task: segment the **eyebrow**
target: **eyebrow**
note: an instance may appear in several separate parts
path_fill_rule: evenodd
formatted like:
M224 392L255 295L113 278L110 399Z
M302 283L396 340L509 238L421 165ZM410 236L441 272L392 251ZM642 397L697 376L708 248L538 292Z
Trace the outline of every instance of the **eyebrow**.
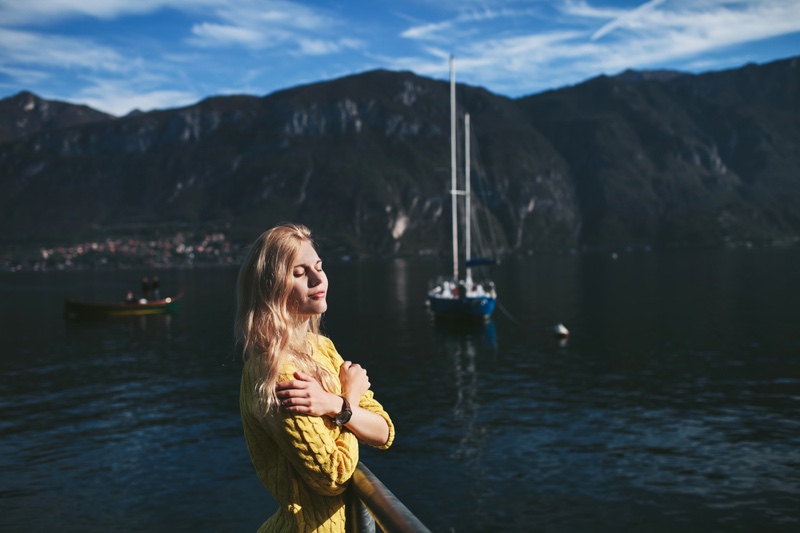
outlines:
M309 265L305 264L307 263L301 263L293 266L293 268L304 268ZM319 258L312 264L315 265L316 265L322 262L322 260L323 259Z

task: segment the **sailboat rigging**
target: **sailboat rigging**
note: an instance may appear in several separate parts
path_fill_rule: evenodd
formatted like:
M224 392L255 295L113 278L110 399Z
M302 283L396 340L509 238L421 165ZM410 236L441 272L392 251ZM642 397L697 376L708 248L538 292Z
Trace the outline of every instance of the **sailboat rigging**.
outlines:
M496 293L493 282L477 283L472 278L471 267L481 264L486 264L486 260L474 260L471 256L471 206L470 154L469 144L470 140L470 114L465 114L465 184L463 190L458 189L456 146L456 110L454 57L450 57L451 142L451 187L453 270L452 278L439 281L428 293L428 302L431 310L436 318L451 319L488 319L493 311L496 303ZM465 274L464 279L460 279L459 265L458 196L465 196Z

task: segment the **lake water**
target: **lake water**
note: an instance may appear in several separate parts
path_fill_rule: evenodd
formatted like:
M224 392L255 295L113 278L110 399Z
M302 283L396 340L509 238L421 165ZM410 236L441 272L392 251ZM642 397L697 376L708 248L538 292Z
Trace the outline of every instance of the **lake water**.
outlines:
M362 448L362 461L434 532L484 532L799 531L800 519L800 250L685 251L607 255L538 256L508 260L494 270L502 307L487 326L459 330L432 324L423 303L428 280L448 268L430 259L325 263L332 284L324 327L343 355L367 367L376 395L392 416L398 431L394 446L385 453ZM188 290L179 314L95 322L65 322L61 315L64 297L116 301L150 271L43 272L0 273L1 358L0 363L0 530L12 532L189 531L254 531L276 506L255 476L244 444L237 405L240 362L232 343L234 269L160 270L162 291ZM556 323L563 323L573 332L565 344L550 335Z

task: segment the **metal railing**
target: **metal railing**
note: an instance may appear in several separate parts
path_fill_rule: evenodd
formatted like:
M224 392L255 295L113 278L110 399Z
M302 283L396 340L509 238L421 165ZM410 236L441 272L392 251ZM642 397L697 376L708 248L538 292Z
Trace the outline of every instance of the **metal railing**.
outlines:
M375 533L376 525L385 533L430 533L429 529L406 508L380 481L363 463L359 462L352 478L349 494L347 525L348 533Z

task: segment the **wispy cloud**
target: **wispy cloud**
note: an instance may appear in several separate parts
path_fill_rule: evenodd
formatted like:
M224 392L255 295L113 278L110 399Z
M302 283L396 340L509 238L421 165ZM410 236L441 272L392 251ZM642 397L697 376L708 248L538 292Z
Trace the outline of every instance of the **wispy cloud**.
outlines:
M151 13L166 8L172 8L184 10L207 8L228 3L223 0L20 0L0 0L0 21L5 25L40 25L62 20L83 17L102 19L112 19L135 14Z
M632 10L623 12L622 14L606 24L594 33L591 38L595 40L609 33L615 29L622 26L639 26L642 21L644 26L648 26L647 22L644 20L647 16L648 12L652 10L657 6L664 3L667 0L651 0Z
M192 33L195 38L189 40L200 47L213 46L242 45L250 47L254 47L262 46L265 41L264 34L254 29L206 22L192 26Z
M141 88L124 80L95 79L92 84L72 96L73 101L80 102L102 111L118 116L126 114L134 109L147 110L171 108L194 104L200 99L200 95L187 91L168 89L153 90L146 87Z
M730 47L800 32L800 2L773 0L651 0L629 9L583 0L565 0L551 4L555 13L546 13L543 8L518 11L510 9L488 12L483 21L471 11L444 20L413 24L402 33L404 37L438 45L434 52L427 51L432 57L406 57L395 59L396 64L424 72L432 71L442 49L454 50L459 57L458 66L468 79L500 91L504 87L518 93L523 78L531 88L547 88L581 81L593 75L615 73L628 68L661 68L667 64L696 57ZM479 23L501 18L518 22L522 16L530 20L527 25L514 25L499 31L490 24ZM544 17L560 21L557 25L539 24ZM468 30L471 37L467 40L459 40Z
M444 21L442 22L425 24L411 27L402 32L401 36L406 38L415 39L436 39L439 34L453 27L454 23L453 21Z
M182 105L213 94L251 91L261 93L374 68L406 70L442 79L447 77L447 56L456 54L459 80L503 94L515 96L575 83L600 74L612 74L628 68L727 68L741 62L792 55L800 49L800 0L644 0L632 5L626 0L414 0L387 8L384 2L373 2L361 9L318 0L0 0L0 96L22 89L36 90L52 97L75 98L110 112ZM758 55L750 50L762 50L781 42L783 55Z
M230 46L241 46L257 50L280 49L294 57L328 55L359 48L362 44L361 40L339 36L346 27L345 20L338 15L319 8L313 8L294 1L248 1L226 4L215 9L208 17L217 22L206 21L193 25L192 36L187 42L191 45L206 48Z
M607 59L602 64L607 68L634 68L674 61L715 51L728 47L750 43L800 31L800 2L787 2L779 0L762 0L757 2L700 0L695 2L652 0L630 11L618 14L592 35L592 40L602 42L613 33L615 38L600 48Z
M252 67L243 63L249 58L238 51L268 52L282 55L281 60L265 62L278 65L288 57L316 57L356 50L365 45L362 40L342 36L345 19L324 9L285 0L73 0L0 0L0 88L11 86L3 77L15 80L25 88L56 84L56 79L70 79L79 86L66 97L115 114L124 113L131 108L149 109L189 103L192 99L216 93L221 89L213 82L198 79L216 75L230 85L240 76L243 87L250 87ZM158 38L137 39L134 27L125 28L111 40L94 35L76 36L72 30L60 32L61 25L83 20L96 26L100 20L125 20L129 15L152 16L157 24L164 9L180 14L188 26L174 33L175 38L161 42ZM237 65L243 65L238 76L235 71ZM225 90L238 92L229 85ZM147 24L144 18L136 24Z
M2 52L0 59L0 67L12 64L36 66L36 67L83 68L100 71L120 72L126 70L127 61L114 49L100 45L87 39L54 35L30 31L6 29L0 27L0 48Z
M449 19L437 22L417 24L401 32L402 37L410 39L435 41L452 40L455 36L453 32L462 34L471 32L465 27L485 23L489 23L504 19L509 20L524 17L541 16L541 11L536 9L526 9L522 10L505 8L498 9L467 7L462 6L462 10L453 17ZM497 31L497 27L492 25L493 31Z
M326 55L340 52L346 49L354 50L363 47L364 43L356 39L337 39L333 40L319 39L310 39L302 38L298 40L299 50L291 52L294 55Z

